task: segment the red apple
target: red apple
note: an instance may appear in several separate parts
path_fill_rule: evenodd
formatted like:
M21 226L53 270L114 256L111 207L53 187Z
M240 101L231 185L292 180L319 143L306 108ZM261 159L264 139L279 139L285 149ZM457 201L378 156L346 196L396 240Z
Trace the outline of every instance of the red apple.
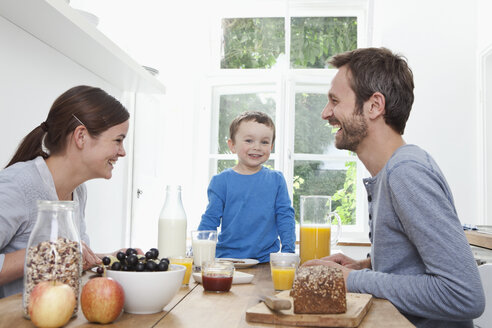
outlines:
M56 281L43 281L36 285L31 292L28 307L28 309L31 320L36 327L60 327L66 324L70 319L73 313L76 303L75 293L69 285Z
M124 305L124 291L119 283L110 278L102 277L97 277L92 279L84 285L81 295L81 307L85 317L88 321L105 324L114 321L120 314Z

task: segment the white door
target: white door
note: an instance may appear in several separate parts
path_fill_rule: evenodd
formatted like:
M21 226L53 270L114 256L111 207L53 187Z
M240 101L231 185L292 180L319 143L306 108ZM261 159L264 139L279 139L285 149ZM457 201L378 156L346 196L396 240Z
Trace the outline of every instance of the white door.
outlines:
M131 247L136 247L141 248L144 252L153 247L157 247L157 239L158 217L165 198L165 186L159 173L158 175L159 155L161 152L163 134L162 127L162 96L149 94L137 94L135 106L134 129L134 134L132 204L131 234L130 241Z

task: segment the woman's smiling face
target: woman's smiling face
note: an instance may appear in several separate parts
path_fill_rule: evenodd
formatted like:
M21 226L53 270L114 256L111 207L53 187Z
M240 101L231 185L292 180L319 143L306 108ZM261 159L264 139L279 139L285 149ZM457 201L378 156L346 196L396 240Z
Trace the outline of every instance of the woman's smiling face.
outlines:
M90 178L101 178L110 179L112 176L112 171L118 158L126 155L123 143L128 131L129 126L129 122L128 120L120 124L113 126L96 137L89 137L86 150L84 154L83 159L88 169Z

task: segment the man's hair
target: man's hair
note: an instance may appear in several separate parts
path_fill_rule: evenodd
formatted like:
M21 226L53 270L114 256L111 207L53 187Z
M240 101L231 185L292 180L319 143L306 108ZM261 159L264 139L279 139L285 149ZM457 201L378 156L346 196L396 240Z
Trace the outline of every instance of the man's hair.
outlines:
M273 129L273 135L272 144L274 144L275 138L275 126L272 119L265 113L258 111L248 111L240 114L232 121L230 125L229 130L230 139L235 143L235 136L238 130L241 123L244 122L253 121L258 123L263 124Z
M339 54L331 58L330 63L337 68L347 66L348 70L350 85L356 96L356 109L359 114L362 113L362 109L363 103L369 99L375 92L379 92L385 96L385 112L384 116L385 122L397 132L402 135L411 110L414 99L413 88L414 90L413 74L407 63L406 58L398 54L394 54L389 50L385 48L363 48Z

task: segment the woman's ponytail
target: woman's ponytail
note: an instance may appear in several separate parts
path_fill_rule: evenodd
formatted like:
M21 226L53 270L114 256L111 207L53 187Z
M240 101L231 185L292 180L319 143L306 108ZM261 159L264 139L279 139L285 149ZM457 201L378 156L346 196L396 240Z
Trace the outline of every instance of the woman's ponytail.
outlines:
M6 167L8 167L18 162L21 162L31 160L39 156L43 156L45 159L49 156L43 149L42 145L44 136L47 132L47 126L44 121L41 125L33 129L21 142L19 146L14 155Z

